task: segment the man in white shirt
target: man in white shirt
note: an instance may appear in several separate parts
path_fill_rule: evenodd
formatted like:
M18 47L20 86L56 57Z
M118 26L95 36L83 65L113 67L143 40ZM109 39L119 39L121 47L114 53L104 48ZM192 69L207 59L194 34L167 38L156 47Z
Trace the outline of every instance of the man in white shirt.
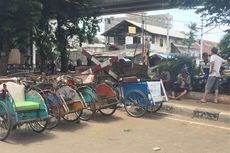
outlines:
M205 87L205 91L203 95L203 98L199 101L202 102L206 102L207 100L208 93L213 89L215 90L215 94L214 101L216 103L218 103L218 95L219 91L218 89L219 85L220 69L222 64L228 62L217 55L218 51L219 50L215 47L214 46L211 50L210 66L210 70L208 79Z

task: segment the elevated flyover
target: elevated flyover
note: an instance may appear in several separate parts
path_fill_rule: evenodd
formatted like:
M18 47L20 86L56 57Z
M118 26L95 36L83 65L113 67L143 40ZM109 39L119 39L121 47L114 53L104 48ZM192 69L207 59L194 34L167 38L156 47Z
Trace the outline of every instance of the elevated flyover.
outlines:
M169 9L172 8L179 7L179 5L170 5L173 3L169 3L173 0L94 0L93 2L92 0L92 5L91 7L92 11L96 11L99 15L114 14L122 13L137 12L155 10Z

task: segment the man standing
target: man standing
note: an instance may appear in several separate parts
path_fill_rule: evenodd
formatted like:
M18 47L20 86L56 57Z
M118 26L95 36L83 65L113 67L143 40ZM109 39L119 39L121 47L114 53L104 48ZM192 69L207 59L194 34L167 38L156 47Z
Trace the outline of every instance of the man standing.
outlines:
M210 70L208 79L205 87L205 91L203 95L203 98L199 101L205 103L207 100L208 93L210 93L213 88L215 91L214 103L218 103L218 97L219 91L218 89L219 85L220 69L221 65L228 61L226 61L217 55L218 51L219 50L215 47L214 46L211 50L210 66Z
M200 63L200 67L201 71L203 74L204 79L207 81L209 75L210 69L209 71L210 67L210 62L209 61L208 52L207 54L206 52L202 54L202 59L203 59Z

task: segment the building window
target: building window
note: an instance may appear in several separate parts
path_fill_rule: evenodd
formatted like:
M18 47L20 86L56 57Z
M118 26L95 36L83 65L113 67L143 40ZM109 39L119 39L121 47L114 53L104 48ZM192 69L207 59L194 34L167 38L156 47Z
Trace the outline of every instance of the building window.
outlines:
M133 44L140 44L141 42L141 38L139 37L134 37L133 40Z
M118 45L124 45L125 43L125 37L120 37L122 36L118 37Z
M163 47L163 38L160 38L160 47Z

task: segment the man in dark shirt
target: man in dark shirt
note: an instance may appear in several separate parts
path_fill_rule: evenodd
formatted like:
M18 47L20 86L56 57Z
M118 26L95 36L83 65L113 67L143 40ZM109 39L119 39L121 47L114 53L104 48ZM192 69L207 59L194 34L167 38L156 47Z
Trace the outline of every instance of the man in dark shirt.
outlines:
M47 67L48 71L48 75L50 75L54 74L56 65L54 63L51 59L50 61L49 59Z
M202 54L202 57L203 59L200 63L201 72L204 74L204 78L207 80L208 79L210 64L208 55L209 54L205 52L205 53Z
M177 76L177 81L173 83L172 92L172 96L169 96L170 98L178 100L188 93L190 89L191 83L191 79L189 74L186 69L182 69L180 73ZM183 92L178 95L180 96L175 96L180 92Z

